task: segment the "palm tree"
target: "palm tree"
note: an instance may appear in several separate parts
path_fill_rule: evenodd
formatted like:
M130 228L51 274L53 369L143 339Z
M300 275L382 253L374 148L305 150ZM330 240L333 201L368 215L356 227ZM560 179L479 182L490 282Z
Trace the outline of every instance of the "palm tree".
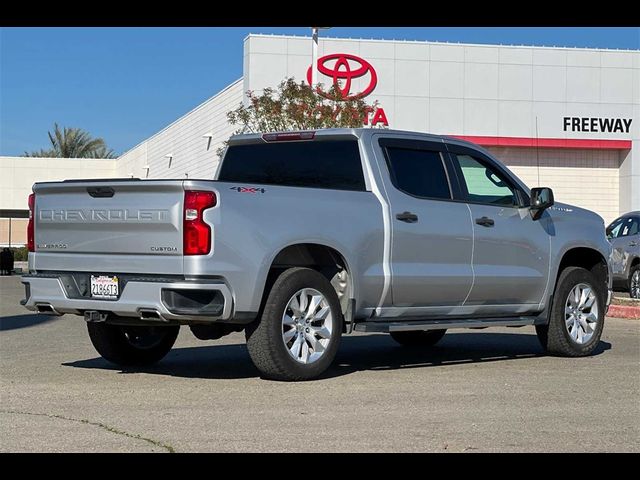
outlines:
M94 138L87 132L79 128L71 128L65 127L61 130L56 122L54 124L54 130L48 132L49 139L51 143L51 148L30 152L25 152L25 156L32 157L82 158L115 158L116 156L112 149L108 148L105 142L102 138Z

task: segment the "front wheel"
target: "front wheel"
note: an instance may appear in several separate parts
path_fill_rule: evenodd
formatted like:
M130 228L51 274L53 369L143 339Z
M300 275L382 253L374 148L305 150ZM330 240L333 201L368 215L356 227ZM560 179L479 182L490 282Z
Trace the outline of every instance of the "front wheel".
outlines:
M398 343L405 346L432 346L442 339L446 332L445 328L440 330L414 331L394 331L390 332L390 336Z
M630 297L636 299L640 299L640 264L637 264L630 268L629 283L629 291Z
M604 320L605 300L602 288L597 288L598 283L594 275L587 270L579 267L569 267L561 272L556 287L548 325L536 325L536 331L540 342L549 353L561 356L573 357L584 356L591 354L599 342L603 330Z
M326 278L317 271L306 268L291 268L282 273L275 282L269 293L260 319L247 327L245 332L248 351L254 364L265 378L288 381L305 380L315 378L325 371L333 361L339 345L342 331L343 318L336 291Z
M90 339L97 352L105 359L120 366L139 366L148 365L158 362L170 351L176 340L179 330L179 326L125 326L102 323L87 322L87 326Z

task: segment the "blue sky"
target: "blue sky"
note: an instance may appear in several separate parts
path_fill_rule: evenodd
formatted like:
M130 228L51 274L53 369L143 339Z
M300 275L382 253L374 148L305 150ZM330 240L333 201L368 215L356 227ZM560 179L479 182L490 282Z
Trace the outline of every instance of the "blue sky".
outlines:
M249 33L309 35L308 27L212 27L205 28L0 28L0 155L20 155L25 151L47 147L47 132L55 122L65 126L84 128L94 135L103 137L117 153L123 153L242 76L243 39ZM386 28L374 27L334 27L320 35L335 37L398 39L501 44L640 49L640 28L577 28L411 27Z

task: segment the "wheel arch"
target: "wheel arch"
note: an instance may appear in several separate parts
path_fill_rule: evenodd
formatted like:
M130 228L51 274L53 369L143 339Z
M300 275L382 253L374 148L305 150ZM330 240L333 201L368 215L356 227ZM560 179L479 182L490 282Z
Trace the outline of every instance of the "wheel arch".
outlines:
M296 267L306 267L317 271L327 278L336 291L346 323L350 313L354 311L353 300L356 292L355 277L347 257L335 247L323 243L313 242L301 242L290 244L282 248L274 254L268 269L261 300L261 309L277 277L286 269Z
M558 280L563 270L572 266L584 268L592 273L596 278L604 296L606 298L608 288L610 280L609 276L610 274L607 261L600 251L591 247L578 246L567 249L563 254L556 270L553 292L556 290Z

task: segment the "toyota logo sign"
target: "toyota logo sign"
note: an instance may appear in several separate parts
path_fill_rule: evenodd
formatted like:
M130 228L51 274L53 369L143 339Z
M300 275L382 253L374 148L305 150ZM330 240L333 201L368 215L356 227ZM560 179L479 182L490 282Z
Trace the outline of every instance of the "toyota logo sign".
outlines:
M342 95L342 100L351 100L360 99L368 95L377 87L377 73L371 64L365 60L355 55L343 53L334 53L319 58L317 62L317 69L323 75L330 78L331 84L337 87ZM380 107L366 107L362 124L374 126L380 124L384 126L389 125L384 109ZM366 84L365 88L358 92L352 92L353 80L363 78ZM330 93L317 88L317 92L324 97L333 100L337 99ZM307 71L307 81L311 86L311 66ZM336 116L340 109L339 105L336 109Z
M343 53L328 54L318 59L317 66L319 72L324 75L330 78L333 84L340 90L345 100L350 100L362 98L368 95L375 89L377 82L377 75L375 70L369 62L357 56ZM368 78L368 84L361 92L351 93L352 81L361 77ZM311 85L311 67L309 67L307 73L307 81ZM328 92L324 92L318 89L318 93L328 98L332 98ZM340 80L344 81L341 86Z

